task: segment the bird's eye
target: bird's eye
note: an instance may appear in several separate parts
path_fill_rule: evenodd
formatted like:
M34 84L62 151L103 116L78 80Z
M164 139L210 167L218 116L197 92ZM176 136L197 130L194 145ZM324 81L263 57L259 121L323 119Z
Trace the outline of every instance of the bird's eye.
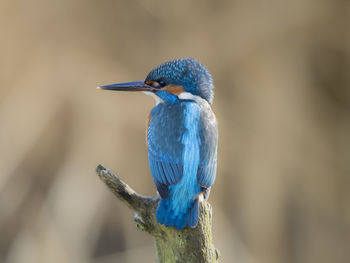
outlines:
M167 85L165 81L161 80L157 81L154 81L152 84L153 87L156 88L161 88L166 86Z
M161 80L158 82L161 87L162 87L166 86L166 82L162 80Z

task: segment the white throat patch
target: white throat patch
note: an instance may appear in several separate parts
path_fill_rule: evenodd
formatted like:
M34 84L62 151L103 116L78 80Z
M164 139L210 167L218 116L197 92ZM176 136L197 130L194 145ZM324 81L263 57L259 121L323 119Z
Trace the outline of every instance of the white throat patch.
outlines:
M147 95L152 96L155 100L157 106L159 103L164 103L164 101L159 97L152 92L146 91L142 92Z

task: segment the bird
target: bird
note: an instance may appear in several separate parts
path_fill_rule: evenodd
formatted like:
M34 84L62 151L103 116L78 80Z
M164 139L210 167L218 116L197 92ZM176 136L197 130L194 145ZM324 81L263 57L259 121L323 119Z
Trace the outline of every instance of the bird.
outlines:
M168 61L151 70L144 81L127 82L100 86L99 89L118 91L140 91L155 98L155 105L151 110L147 119L146 136L147 140L149 165L152 177L160 197L156 212L156 221L168 227L174 227L179 230L186 228L194 228L198 224L199 212L199 203L208 199L211 187L216 179L218 134L217 122L211 107L214 97L212 76L200 62L192 58L184 58Z

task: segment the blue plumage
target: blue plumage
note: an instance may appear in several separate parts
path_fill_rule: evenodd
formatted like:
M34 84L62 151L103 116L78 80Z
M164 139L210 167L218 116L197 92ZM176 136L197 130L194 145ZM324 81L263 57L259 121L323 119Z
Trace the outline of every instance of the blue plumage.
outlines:
M150 162L151 172L158 189L160 184L169 186L165 194L162 189L158 190L162 198L157 213L157 220L162 223L168 226L175 226L180 230L190 223L188 221L189 209L191 209L201 190L196 178L200 160L200 138L199 134L200 108L194 101L183 101L179 101L170 106L159 104L152 111L152 118L149 125L148 134L149 162Z
M200 63L193 59L180 59L164 63L150 72L144 82L133 82L132 87L129 83L109 85L100 87L107 89L145 91L154 95L158 98L158 103L151 111L147 131L148 153L150 169L154 181L161 198L157 209L156 218L158 222L167 226L173 226L179 229L196 226L198 221L200 196L202 194L208 198L211 187L215 180L217 159L217 144L218 136L216 120L210 106L213 99L213 88L212 79L209 73Z

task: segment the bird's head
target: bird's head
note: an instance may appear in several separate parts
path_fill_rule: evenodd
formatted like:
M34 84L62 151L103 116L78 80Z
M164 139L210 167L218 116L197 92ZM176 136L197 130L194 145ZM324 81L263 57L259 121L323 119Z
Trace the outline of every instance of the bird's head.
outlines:
M178 99L187 99L193 96L198 96L206 100L210 103L212 103L213 97L213 85L212 78L210 74L201 63L191 58L184 59L179 59L166 62L157 67L150 72L144 81L130 82L102 86L98 88L110 90L137 91L142 91L149 92L159 97L163 100L167 100L172 101Z

